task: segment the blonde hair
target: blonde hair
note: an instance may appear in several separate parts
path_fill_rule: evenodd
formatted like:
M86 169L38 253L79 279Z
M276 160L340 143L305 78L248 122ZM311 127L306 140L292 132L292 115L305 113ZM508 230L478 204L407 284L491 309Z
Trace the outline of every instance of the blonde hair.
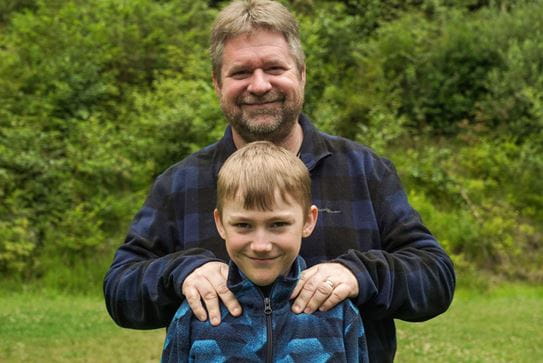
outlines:
M305 56L302 48L297 21L289 11L288 9L278 2L269 0L236 0L231 3L220 12L215 21L212 29L210 50L212 61L213 74L220 85L221 79L221 72L223 51L226 41L234 37L244 34L249 34L255 30L262 29L282 33L290 49L291 54L295 61L299 72L301 73L304 67L305 61Z
M286 203L289 197L301 205L305 215L309 212L311 205L311 181L308 169L302 161L291 152L268 141L255 141L238 150L229 157L219 171L217 186L217 209L221 214L225 202L241 196L245 209L272 210L275 203L275 197L279 194Z

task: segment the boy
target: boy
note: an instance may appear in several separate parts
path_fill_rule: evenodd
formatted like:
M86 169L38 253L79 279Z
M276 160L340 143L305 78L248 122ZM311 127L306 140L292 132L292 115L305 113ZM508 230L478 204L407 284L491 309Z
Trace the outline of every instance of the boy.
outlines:
M298 256L302 238L309 236L315 227L318 213L317 207L311 204L311 183L309 173L302 161L290 152L269 142L262 141L248 144L230 156L219 171L217 187L217 207L214 212L215 223L220 236L225 240L227 252L231 259L227 283L243 307L243 314L238 317L231 316L225 307L221 305L221 313L225 318L219 326L213 326L207 321L202 322L195 318L187 302L182 303L169 327L162 356L162 362L213 361L290 362L294 361L317 362L368 362L366 340L358 309L348 300L325 312L318 311L313 314L293 314L289 298L305 266L303 259Z

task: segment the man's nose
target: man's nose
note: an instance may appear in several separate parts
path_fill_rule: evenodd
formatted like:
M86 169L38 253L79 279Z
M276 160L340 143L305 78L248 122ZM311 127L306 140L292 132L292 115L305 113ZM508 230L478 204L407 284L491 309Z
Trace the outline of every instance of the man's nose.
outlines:
M261 95L266 93L272 89L272 85L269 81L268 75L261 69L256 69L253 73L251 78L250 83L247 89L251 94Z

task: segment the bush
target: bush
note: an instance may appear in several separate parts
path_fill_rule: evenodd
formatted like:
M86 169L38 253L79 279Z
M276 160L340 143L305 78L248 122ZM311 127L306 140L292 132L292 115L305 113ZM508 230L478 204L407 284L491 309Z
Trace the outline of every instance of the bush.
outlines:
M464 268L475 266L504 276L534 280L541 280L540 264L543 251L539 242L542 222L540 212L541 202L537 189L533 189L536 176L527 172L518 175L518 170L524 168L526 161L518 157L523 155L522 146L500 139L471 141L470 146L454 145L433 146L430 141L418 138L419 147L397 152L393 157L400 166L400 172L410 191L411 200L430 228L444 245L462 264Z
M12 12L7 28L1 33L0 62L0 163L1 197L7 202L0 205L0 229L6 237L0 240L0 270L9 273L23 272L31 277L51 273L45 266L52 256L64 256L59 260L69 264L77 264L77 259L103 254L107 246L120 243L128 222L153 177L168 163L185 155L207 137L196 138L189 120L195 113L184 114L185 129L173 131L180 123L168 124L173 119L163 118L155 121L156 129L140 129L139 95L149 94L154 87L161 89L160 83L165 74L174 74L176 81L187 82L181 89L185 94L176 91L177 103L196 91L190 88L209 75L206 51L208 29L213 13L204 2L157 2L142 0L128 2L104 1L37 1L33 11ZM197 134L204 134L208 120L195 123L202 126ZM157 113L176 115L174 111L158 109ZM174 144L181 145L173 155ZM144 153L152 146L153 153ZM210 117L209 112L199 117ZM172 80L170 91L175 87Z
M69 289L86 289L98 283L114 248L120 244L126 228L155 176L186 155L220 138L225 126L211 83L207 49L210 24L217 10L226 1L140 0L121 2L110 0L6 1L0 7L0 227L0 272L15 279L41 278L41 282ZM542 1L429 0L411 1L346 0L342 1L298 0L285 2L297 11L307 55L308 78L305 110L324 130L366 143L394 160L414 202L431 228L463 269L483 268L509 276L542 280L538 267L542 262L543 210L540 181L543 170L543 66ZM97 267L87 277L84 271Z

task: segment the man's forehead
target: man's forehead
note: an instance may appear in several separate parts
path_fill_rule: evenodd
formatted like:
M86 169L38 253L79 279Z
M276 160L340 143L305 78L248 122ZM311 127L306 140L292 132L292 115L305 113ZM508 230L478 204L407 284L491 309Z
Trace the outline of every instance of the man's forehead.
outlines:
M232 41L251 41L260 38L274 38L278 40L282 39L286 45L287 41L285 36L282 32L269 29L261 27L257 27L237 34L225 39L225 45Z
M288 43L282 33L263 30L249 33L244 33L226 40L223 55L226 56L230 56L245 52L249 53L252 52L262 52L277 53L278 51L282 52L289 53Z
M222 68L224 69L231 70L237 68L256 67L279 66L285 66L294 65L295 61L287 49L282 50L274 47L261 46L263 47L249 48L242 48L234 49L224 53L223 58L223 63Z
M289 60L284 57L279 56L275 53L270 54L260 54L257 60L253 57L241 57L232 60L225 65L228 69L247 68L245 67L259 66L264 67L278 65L288 65Z

